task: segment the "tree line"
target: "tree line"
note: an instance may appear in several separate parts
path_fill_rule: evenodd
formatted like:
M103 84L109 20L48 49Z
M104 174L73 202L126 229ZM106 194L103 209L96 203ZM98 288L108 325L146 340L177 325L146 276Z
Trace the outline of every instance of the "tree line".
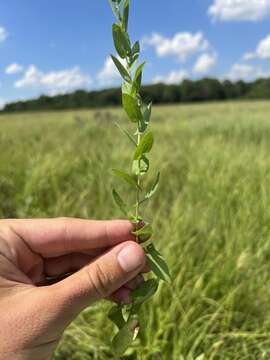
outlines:
M228 100L239 99L270 99L270 79L259 79L253 82L238 81L234 82L227 80L222 81L215 79L206 78L197 81L185 80L180 84L176 85L167 85L162 83L145 86L142 89L141 94L146 101L152 101L156 104L165 104ZM9 103L4 106L2 112L40 111L51 110L61 110L87 108L95 108L117 106L121 104L121 92L119 88L112 88L98 91L92 91L78 90L69 94L50 96L43 95L36 99Z

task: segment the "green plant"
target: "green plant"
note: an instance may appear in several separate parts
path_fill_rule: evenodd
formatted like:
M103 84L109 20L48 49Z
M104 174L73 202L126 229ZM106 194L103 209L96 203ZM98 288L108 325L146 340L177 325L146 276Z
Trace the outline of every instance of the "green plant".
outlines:
M137 66L137 62L140 54L140 45L138 41L132 46L128 32L129 10L130 0L109 0L111 6L118 23L113 23L112 30L113 38L118 57L110 55L123 80L122 89L122 101L123 107L130 121L134 124L135 130L134 135L118 126L134 145L135 149L132 158L131 170L130 173L116 169L112 169L115 175L130 186L134 191L135 200L133 205L129 206L126 203L115 189L113 189L113 197L116 203L124 215L134 223L134 233L137 242L142 243L150 239L152 235L153 231L151 224L144 221L141 211L142 205L151 199L156 192L158 188L160 177L159 171L152 186L148 191L144 191L143 182L145 175L149 172L150 162L148 156L154 144L154 138L153 134L149 129L152 107L152 103L145 104L140 94L142 79L142 74L145 62ZM149 264L156 277L147 280L137 289L132 293L133 301L132 306L116 306L112 308L109 314L110 319L115 323L119 330L112 342L112 346L114 353L118 356L124 353L138 334L139 326L139 311L142 304L156 293L160 279L167 282L170 278L168 266L161 255L156 249L153 243L146 242L144 247Z

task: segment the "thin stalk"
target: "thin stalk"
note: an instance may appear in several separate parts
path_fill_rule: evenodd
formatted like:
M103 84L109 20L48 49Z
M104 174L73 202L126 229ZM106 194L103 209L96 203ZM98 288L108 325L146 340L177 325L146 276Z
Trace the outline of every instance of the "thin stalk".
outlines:
M135 209L136 213L136 225L137 225L139 221L138 222L139 214L140 198L140 175L137 175L137 185L138 185L136 193L136 205ZM137 145L139 145L141 138L141 134L139 133L139 129L137 129L138 133L137 140Z
M138 186L136 192L136 198L135 213L135 217L136 225L135 223L136 229L137 229L139 222L139 216L140 198L140 175L141 174L137 175L136 181ZM130 76L131 78L132 76L129 60L128 57L125 58L126 62L126 68ZM137 146L138 146L141 140L141 134L139 131L139 124L137 127ZM139 238L140 237L136 237L136 241L138 242Z

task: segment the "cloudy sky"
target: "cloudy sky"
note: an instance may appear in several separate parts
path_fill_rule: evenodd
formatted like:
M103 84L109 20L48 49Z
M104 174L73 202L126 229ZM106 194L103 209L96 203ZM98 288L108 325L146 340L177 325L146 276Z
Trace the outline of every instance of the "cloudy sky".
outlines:
M0 105L9 101L34 97L43 94L53 94L69 92L79 88L93 89L119 85L119 80L108 56L113 50L111 35L111 24L113 20L107 0L10 0L0 2ZM178 83L185 78L197 79L206 76L223 78L251 80L258 77L270 77L270 0L132 0L132 14L130 26L132 40L140 40L143 45L143 58L149 60L145 70L144 83L152 83L162 81L168 83Z

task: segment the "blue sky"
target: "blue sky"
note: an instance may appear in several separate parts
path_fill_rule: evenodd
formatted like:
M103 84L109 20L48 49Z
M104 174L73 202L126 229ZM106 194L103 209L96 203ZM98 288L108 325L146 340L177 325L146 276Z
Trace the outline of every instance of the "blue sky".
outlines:
M223 78L251 80L258 77L270 77L270 0L169 0L165 1L147 0L132 0L130 30L132 40L142 40L143 47L142 58L148 60L148 65L145 69L144 82L149 83L161 81L168 83L179 83L184 78L200 78L206 76ZM0 2L0 104L9 101L34 97L43 94L52 94L68 92L80 88L93 89L119 85L119 80L107 55L113 52L111 34L111 26L113 19L107 0L58 0L54 1L36 0L11 0Z

